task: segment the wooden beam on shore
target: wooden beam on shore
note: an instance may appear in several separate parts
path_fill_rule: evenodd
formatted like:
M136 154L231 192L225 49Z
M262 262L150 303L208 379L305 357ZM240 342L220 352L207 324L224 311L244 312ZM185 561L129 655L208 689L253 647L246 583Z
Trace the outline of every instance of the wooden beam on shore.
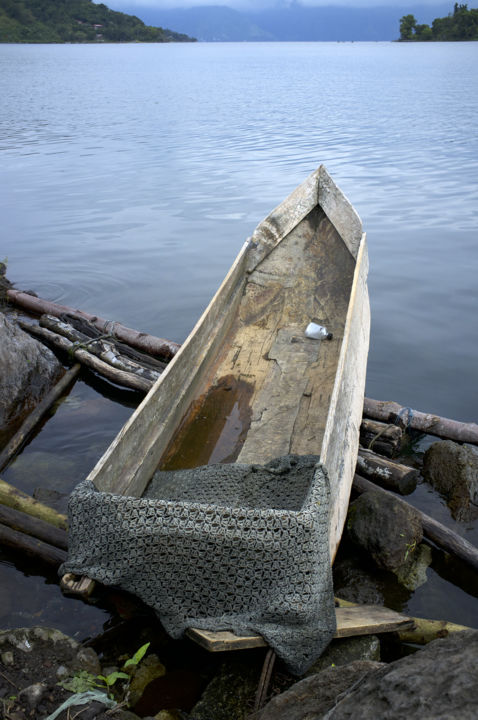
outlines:
M66 516L43 504L9 484L0 478L0 503L7 506L42 520L47 523L64 530L67 530L67 520Z
M141 351L166 360L170 360L180 348L179 344L165 339L156 337L127 327L118 322L106 320L98 316L52 302L21 291L10 288L5 292L9 301L22 308L37 315L48 314L58 316L67 313L87 320L104 333L108 332L129 345Z
M64 395L69 386L75 381L78 376L81 369L81 364L77 363L69 369L40 402L28 416L19 429L7 444L0 454L0 473L9 464L27 440L40 421L46 414L57 400Z
M141 392L146 393L152 388L153 382L140 377L132 373L115 368L83 349L78 347L66 338L56 334L47 329L28 323L22 321L18 321L21 328L33 335L40 338L50 344L66 353L71 354L76 360L92 370L102 375L112 382Z
M403 429L410 428L428 434L463 443L478 444L478 424L461 422L445 418L404 407L393 401L381 401L365 398L364 403L364 416L387 423L399 424Z
M403 434L402 428L396 425L380 422L364 418L360 427L360 443L365 447L388 457L392 457L400 452L402 446Z
M413 508L420 517L422 524L424 536L442 549L460 559L476 571L478 571L478 549L462 537L434 519L416 508ZM356 474L353 481L353 489L360 493L370 490L382 493L390 492L364 478ZM414 507L401 498L394 496L397 502L403 503L410 507Z

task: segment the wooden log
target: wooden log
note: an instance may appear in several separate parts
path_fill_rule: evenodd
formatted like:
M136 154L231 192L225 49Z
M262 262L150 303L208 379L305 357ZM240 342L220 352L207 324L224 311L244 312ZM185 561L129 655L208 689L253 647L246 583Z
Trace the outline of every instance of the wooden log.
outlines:
M121 342L115 336L110 336L110 342L113 342L119 353L136 362L145 367L147 367L160 373L164 370L169 361L164 361L140 351L126 344ZM83 335L89 338L99 338L105 335L91 323L84 319L66 313L59 316L60 320L68 324Z
M0 545L11 548L26 554L31 557L38 559L56 568L66 561L67 553L60 549L23 533L0 524Z
M404 428L409 427L420 432L463 443L478 444L478 424L472 423L465 423L421 412L402 406L395 402L389 401L381 401L365 398L364 403L364 415L369 418L391 423L399 423Z
M125 372L114 368L81 348L75 348L74 344L65 338L58 335L44 328L21 321L18 323L23 329L57 348L67 353L71 353L75 359L90 369L102 375L112 382L145 393L149 392L153 384L152 382L137 376L132 373Z
M81 369L81 365L77 363L65 373L62 377L28 416L20 428L10 440L0 454L0 472L8 465L18 452L40 421L51 408L54 403L65 393L67 389L76 379Z
M65 515L59 513L55 510L39 502L30 496L17 489L0 478L0 503L7 506L42 520L56 527L67 530L67 519Z
M419 474L418 470L390 460L382 456L376 454L370 450L360 448L357 459L357 473L372 480L383 488L397 492L402 495L408 495L416 489L417 481Z
M418 509L414 508L421 518L424 536L442 549L460 559L475 570L478 571L478 549L466 540L451 530ZM383 493L389 492L357 474L354 476L353 487L357 492L362 493L368 490L372 490ZM395 496L397 501L409 505L406 501Z
M67 313L86 319L101 331L113 334L120 340L141 351L166 360L172 359L181 346L171 341L134 330L116 322L106 320L98 316L57 304L14 289L8 289L6 293L9 300L13 303L33 313L40 315L46 313L57 316Z
M117 349L114 343L100 338L90 338L55 316L46 315L42 315L40 319L40 326L64 337L76 345L81 344L83 349L99 358L104 362L121 371L132 373L140 377L149 381L153 384L159 377L160 371L145 367L133 360L121 354Z
M363 447L384 455L391 458L401 450L403 431L399 426L387 424L363 418L360 429L360 442Z
M60 549L67 550L68 546L67 535L66 531L37 518L7 506L0 504L0 523L12 529L43 541Z

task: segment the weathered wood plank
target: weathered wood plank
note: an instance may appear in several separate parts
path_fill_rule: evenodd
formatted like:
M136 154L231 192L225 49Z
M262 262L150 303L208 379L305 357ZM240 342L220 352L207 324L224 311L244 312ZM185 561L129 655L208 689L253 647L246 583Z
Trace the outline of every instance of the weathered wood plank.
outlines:
M351 607L340 607L336 608L337 629L334 637L338 638L392 632L413 627L413 619L383 607L367 605L358 605ZM209 651L218 652L263 647L268 644L260 635L238 636L229 631L221 631L215 632L191 628L186 631L187 636Z

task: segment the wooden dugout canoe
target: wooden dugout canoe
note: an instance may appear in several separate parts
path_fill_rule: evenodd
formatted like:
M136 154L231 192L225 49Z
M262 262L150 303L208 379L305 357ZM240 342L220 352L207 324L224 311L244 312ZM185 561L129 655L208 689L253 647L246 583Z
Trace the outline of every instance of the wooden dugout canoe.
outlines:
M191 467L220 462L262 463L287 453L320 455L331 482L330 549L333 560L342 534L356 462L363 404L370 319L367 284L368 263L365 234L357 214L322 165L263 221L244 244L231 269L184 344L88 477L100 491L141 497L155 470ZM305 337L305 328L314 319L333 333L333 340L318 341Z

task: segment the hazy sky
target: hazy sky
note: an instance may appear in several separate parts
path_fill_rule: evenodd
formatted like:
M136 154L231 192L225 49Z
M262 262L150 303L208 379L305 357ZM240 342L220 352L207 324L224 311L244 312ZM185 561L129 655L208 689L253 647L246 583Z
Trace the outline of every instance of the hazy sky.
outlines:
M213 5L222 5L241 10L251 10L278 5L285 6L294 4L288 0L108 0L95 0L95 2L102 2L112 9L131 9L135 6L141 7L174 8ZM410 6L411 12L416 5L433 5L442 4L444 0L315 0L301 0L297 4L308 6L347 6L360 7L383 6ZM468 3L468 7L473 7L477 4L473 1ZM453 7L453 0L450 0L450 12Z

